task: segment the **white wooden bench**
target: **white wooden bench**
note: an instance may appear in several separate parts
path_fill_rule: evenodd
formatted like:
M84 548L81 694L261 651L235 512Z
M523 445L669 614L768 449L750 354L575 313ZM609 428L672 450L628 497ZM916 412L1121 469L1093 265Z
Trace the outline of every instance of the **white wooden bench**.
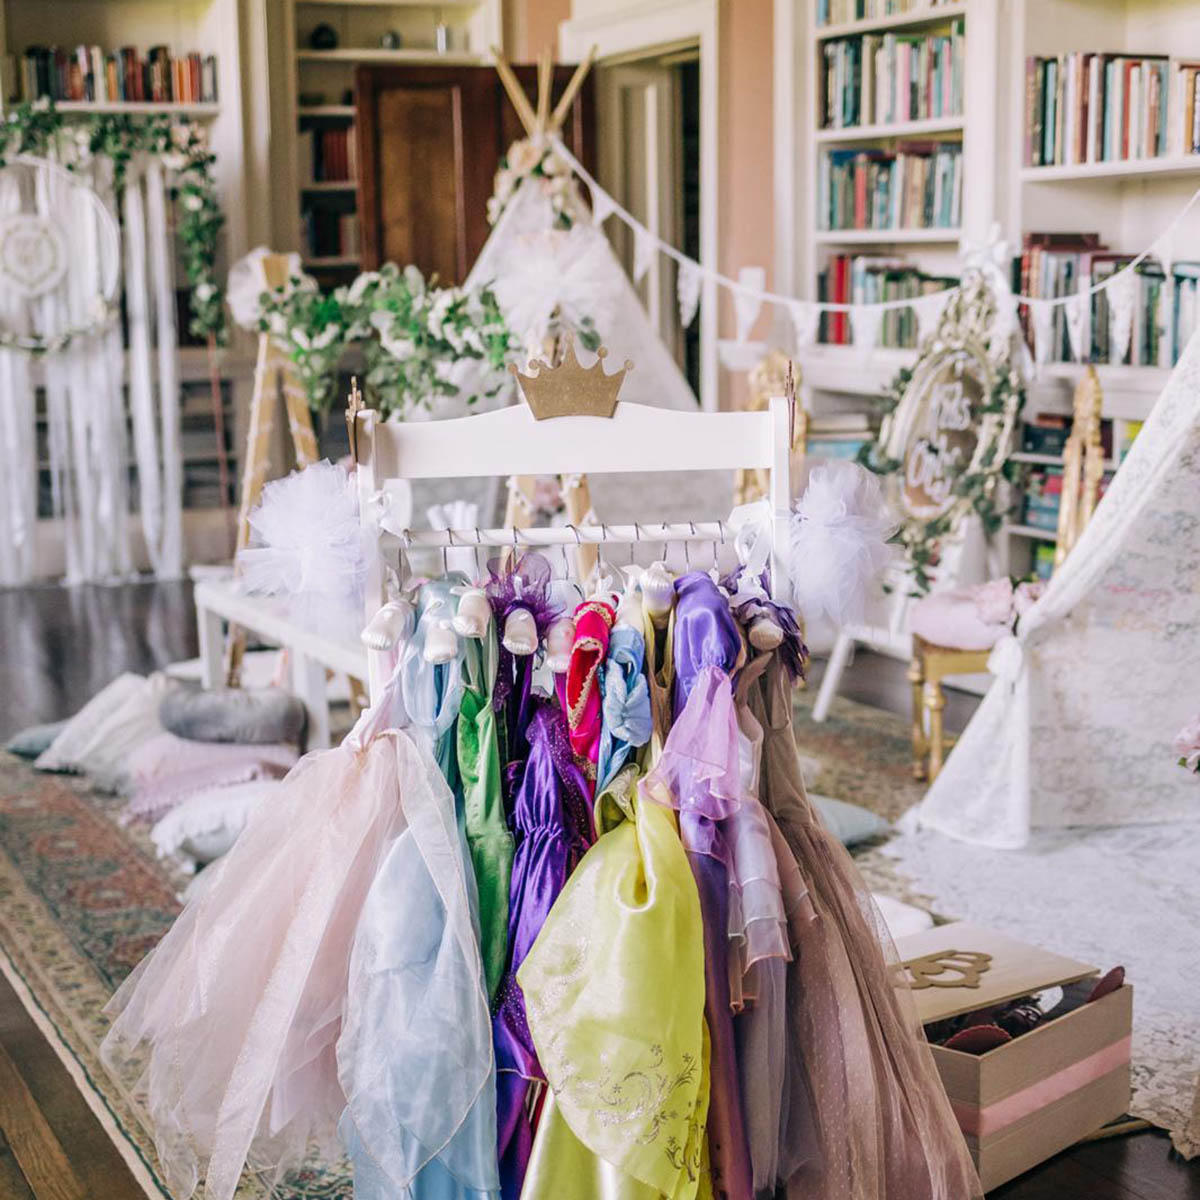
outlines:
M359 640L326 636L308 629L289 616L283 603L270 597L244 595L230 571L223 576L209 569L195 572L195 601L197 612L202 686L207 689L221 687L225 681L224 647L226 622L246 630L269 645L285 648L289 656L290 690L302 700L307 710L307 749L327 748L331 742L327 670L361 680L366 678L368 659L366 650Z

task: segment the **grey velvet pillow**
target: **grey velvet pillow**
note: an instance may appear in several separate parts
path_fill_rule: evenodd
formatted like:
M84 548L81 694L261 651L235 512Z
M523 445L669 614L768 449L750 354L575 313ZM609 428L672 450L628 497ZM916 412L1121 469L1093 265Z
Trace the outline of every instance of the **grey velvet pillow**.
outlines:
M34 759L40 756L49 746L68 722L63 720L58 722L36 725L16 733L6 744L6 751L24 758Z
M182 689L165 697L160 707L159 718L164 728L177 736L195 741L248 744L300 743L306 716L302 702L295 696L279 688L249 689L224 688L212 690Z

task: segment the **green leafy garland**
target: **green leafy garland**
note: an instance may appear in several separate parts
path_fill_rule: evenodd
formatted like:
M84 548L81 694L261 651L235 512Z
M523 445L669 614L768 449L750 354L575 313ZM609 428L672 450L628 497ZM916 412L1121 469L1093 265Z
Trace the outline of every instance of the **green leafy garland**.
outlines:
M371 403L385 415L407 415L440 397L464 396L467 403L495 395L506 381L505 367L517 348L491 291L470 292L459 288L439 288L415 267L387 264L376 272L364 273L348 286L322 293L309 276L291 280L287 286L262 295L260 329L269 333L289 359L315 410L329 409L336 395L338 366L349 349L360 348L365 360L365 384Z
M117 113L63 114L48 100L21 103L0 122L0 168L11 158L22 154L52 159L72 171L96 158L107 158L112 163L114 196L119 197L130 162L140 152L160 158L166 168L170 193L178 205L177 230L184 248L185 272L190 291L190 332L202 340L211 336L221 345L227 338L227 324L222 291L215 274L217 239L224 222L212 174L214 159L201 128L188 120L162 114L134 115ZM35 354L55 347L48 345L30 348Z
M942 539L950 533L965 511L974 511L980 518L984 532L989 536L995 534L1013 509L1013 504L1001 504L997 487L1002 478L1016 485L1022 482L1023 465L1007 459L998 470L995 466L996 457L1004 449L995 441L978 462L968 464L957 471L947 470L955 501L944 514L925 520L909 518L903 524L894 539L903 547L913 586L910 596L918 597L928 594L932 581L930 571L937 563ZM1024 391L1019 377L1007 361L996 365L993 388L987 403L976 410L979 415L1005 413L1014 397L1018 416L1024 403ZM904 461L887 456L879 439L860 446L856 461L876 474L890 477L903 469ZM884 395L875 401L875 407L884 418L897 408L910 385L914 372L909 368L901 368ZM930 444L928 450L936 455L936 449Z

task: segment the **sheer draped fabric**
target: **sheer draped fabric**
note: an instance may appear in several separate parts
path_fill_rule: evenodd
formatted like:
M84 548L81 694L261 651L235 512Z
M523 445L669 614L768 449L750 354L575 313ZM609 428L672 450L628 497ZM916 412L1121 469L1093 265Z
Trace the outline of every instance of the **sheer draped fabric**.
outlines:
M791 689L784 664L768 654L748 665L743 675L747 705L764 730L761 800L773 817L804 881L800 895L796 876L782 879L794 951L787 977L789 1067L802 1073L810 1096L816 1148L787 1175L787 1195L794 1200L971 1200L983 1195L965 1143L948 1104L883 921L847 852L819 823L806 799L792 725ZM799 1130L782 1145L803 1145Z

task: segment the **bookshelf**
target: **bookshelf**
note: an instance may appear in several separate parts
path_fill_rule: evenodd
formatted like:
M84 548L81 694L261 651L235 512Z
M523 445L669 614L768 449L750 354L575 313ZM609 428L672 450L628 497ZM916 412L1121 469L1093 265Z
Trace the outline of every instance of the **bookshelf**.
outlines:
M216 160L214 172L226 223L219 242L218 274L248 249L247 186L249 142L242 125L251 100L243 85L243 65L248 53L243 5L231 0L0 0L0 110L5 110L19 97L22 60L27 48L60 46L72 52L80 45L97 46L107 54L132 46L144 57L152 46L165 46L173 58L195 53L215 60L216 100L207 102L121 101L58 101L55 106L68 117L104 114L179 116L202 122ZM206 348L186 345L186 317L180 312L180 398L183 442L184 532L189 562L227 559L229 551L227 523L217 503L215 445ZM225 411L226 435L235 481L253 375L253 361L244 340L235 338L234 345L221 353L218 372ZM39 525L38 575L60 575L64 568L63 531L44 512ZM35 362L33 379L39 388L40 436L44 436L43 364ZM183 279L182 266L177 260L176 279Z
M502 42L501 1L491 0L284 0L278 40L283 49L279 67L284 83L281 107L272 114L272 124L281 140L280 161L287 181L275 210L276 242L300 252L304 266L326 284L346 282L361 263L357 192L358 174L355 149L354 71L359 64L483 64L488 48ZM314 31L322 25L332 29L334 45L313 45Z
M951 4L910 2L906 12L822 25L817 21L828 0L775 0L775 188L778 217L776 280L779 290L817 300L820 274L835 255L904 261L931 275L955 275L960 269L959 238L984 246L995 222L1014 257L1020 254L1024 234L1033 231L1089 231L1113 252L1136 254L1164 229L1200 184L1200 158L1181 143L1175 69L1200 62L1193 7L1173 0L955 0ZM1035 165L1026 158L1026 58L1087 51L1117 56L1164 56L1167 63L1167 135L1161 156ZM962 141L963 183L960 223L946 229L842 230L822 227L818 181L821 157L829 151L891 149L904 140ZM963 89L961 110L896 125L872 120L830 128L825 103L825 47L842 39L866 36L935 36L962 21ZM800 362L816 413L859 411L914 357L910 350L881 347L866 355L849 346L819 344L802 351ZM1166 361L1153 365L1105 364L1098 367L1107 417L1133 422L1145 418L1170 371ZM1081 372L1077 363L1051 361L1040 370L1028 392L1028 412L1069 412L1071 392ZM1200 208L1196 206L1175 237L1173 259L1200 259ZM868 12L889 6L870 0ZM840 8L853 12L854 0Z

